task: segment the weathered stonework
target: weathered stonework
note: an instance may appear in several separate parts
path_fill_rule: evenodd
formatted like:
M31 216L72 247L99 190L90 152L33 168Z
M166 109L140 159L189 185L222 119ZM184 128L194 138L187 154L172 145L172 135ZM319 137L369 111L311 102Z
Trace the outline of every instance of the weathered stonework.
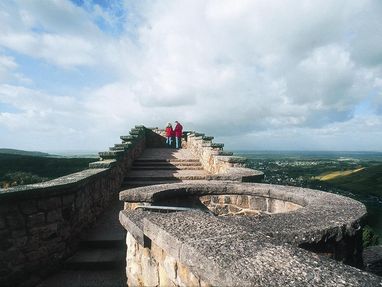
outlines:
M129 233L127 233L126 241L127 247L127 253L126 272L128 280L126 285L130 286L211 286L202 280L189 270L189 268L177 261L171 256L153 242L151 242L150 248L139 244L133 236Z
M192 132L184 132L182 147L191 150L201 162L208 175L205 181L198 180L198 184L175 184L133 189L120 193L120 199L125 201L125 210L120 213L120 221L127 231L127 270L129 286L282 286L382 286L382 279L318 255L325 254L337 260L356 265L360 255L360 220L365 213L364 206L349 199L312 190L278 186L241 183L261 180L263 173L245 168L245 160L223 151L223 145L211 142L213 138ZM44 183L18 187L0 191L0 286L33 286L76 250L79 240L79 234L91 225L117 194L135 159L139 158L146 147L164 147L164 131L160 129L148 129L142 126L135 126L127 136L121 136L122 142L99 154L100 160L89 165L89 169ZM178 212L167 214L145 211L138 206L170 205L196 207L203 211Z
M263 179L264 173L251 169L245 167L245 158L229 155L223 151L223 144L212 144L212 137L205 137L204 135L193 132L188 132L186 138L186 142L187 148L191 150L196 155L199 157L204 169L213 174L210 178L212 180L228 180L248 182L258 182Z
M0 286L15 286L19 284L26 286L33 286L53 270L66 258L76 250L79 240L79 234L91 225L117 195L124 177L135 158L141 154L145 147L145 129L134 129L134 137L129 148L116 155L114 159L109 159L110 153L99 161L90 164L89 169L46 182L37 184L21 186L0 190Z
M212 204L232 210L236 208L253 212L239 216L215 216L202 211L177 212L165 214L151 211L127 209L120 213L120 222L128 232L128 241L135 244L134 250L148 249L144 253L153 270L151 274L141 272L136 267L132 273L128 262L135 264L134 252L127 255L127 275L130 281L137 283L149 280L155 286L323 286L382 286L382 278L361 271L333 260L328 257L356 265L361 253L360 222L366 213L365 207L360 203L345 197L308 189L273 185L224 182L205 182L196 184L175 184L136 188L120 193L120 199L126 202L125 208L133 208L141 204L152 205L178 205L183 197L194 208L192 197L199 199L203 206L211 208ZM183 278L189 278L186 284L176 281L177 269L170 266L183 266ZM327 256L321 256L308 250L312 250ZM228 214L214 211L219 215ZM152 275L155 278L144 278Z

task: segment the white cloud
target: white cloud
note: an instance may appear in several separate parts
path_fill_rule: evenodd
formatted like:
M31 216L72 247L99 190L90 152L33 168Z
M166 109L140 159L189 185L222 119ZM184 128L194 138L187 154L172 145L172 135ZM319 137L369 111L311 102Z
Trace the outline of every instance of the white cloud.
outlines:
M13 58L5 56L0 55L0 83L6 81L10 76L10 71L11 71L17 68L17 64L15 62Z
M0 46L7 48L34 58L40 58L51 64L66 68L91 65L95 66L102 57L103 47L108 41L112 39L102 32L92 20L92 16L82 9L76 6L69 1L17 1L11 5L3 5L3 9L0 15L0 23L2 27L0 34Z
M22 106L23 113L15 115L2 115L2 125L22 129L19 125L23 118L35 125L54 130L55 125L74 132L81 130L90 137L102 139L95 141L100 145L119 137L115 134L136 124L161 125L168 121L181 120L186 128L204 131L225 138L230 135L238 139L237 146L251 147L250 139L260 139L253 134L262 135L270 141L280 135L287 140L286 145L293 146L298 138L302 145L307 145L304 135L316 135L315 139L324 141L326 132L362 135L370 122L379 121L382 113L382 38L381 5L373 0L347 1L222 1L167 1L132 3L127 0L123 6L104 7L87 0L81 8L67 1L31 2L18 1L11 5L3 5L0 15L0 46L44 61L61 69L90 67L96 71L105 71L112 76L110 82L92 90L82 89L74 96L61 98L38 91L2 88L2 98L6 93L8 103ZM11 63L3 74L15 73L19 64L17 58L5 57L3 62ZM335 147L335 142L344 147L351 143L341 141L339 136L332 136L330 146ZM358 109L366 103L373 105L373 109ZM115 34L115 26L126 29ZM33 102L27 94L39 99ZM100 19L108 28L99 25Z

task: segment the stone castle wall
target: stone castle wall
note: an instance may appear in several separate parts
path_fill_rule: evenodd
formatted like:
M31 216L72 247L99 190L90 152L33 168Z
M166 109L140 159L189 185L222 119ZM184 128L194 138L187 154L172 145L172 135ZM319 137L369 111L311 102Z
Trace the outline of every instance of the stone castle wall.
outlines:
M108 151L100 153L100 161L89 164L89 169L42 183L22 186L0 190L0 286L14 286L22 282L27 286L32 286L56 267L65 258L69 256L76 250L80 233L91 225L96 219L108 206L110 202L116 198L125 175L135 158L139 157L145 147L146 136L144 127L137 127L131 130L130 135L121 137L123 144L117 144Z
M200 287L205 286L211 286L191 272L189 268L178 261L164 250L158 246L153 242L151 242L149 247L142 245L129 233L127 233L126 241L127 247L127 259L128 257L127 268L128 279L127 284L129 286L196 286Z
M0 286L13 286L21 282L31 285L52 271L61 262L76 250L80 233L91 225L109 204L119 191L122 182L134 160L139 157L146 147L165 147L165 134L163 129L136 126L125 136L121 136L122 143L116 144L107 151L99 152L100 160L89 164L89 169L42 183L16 187L0 190L0 259ZM182 147L187 147L189 140L185 132L182 143ZM237 176L232 176L227 179L240 180L245 173Z
M260 182L263 178L263 173L252 169L246 168L246 158L235 156L230 152L223 151L223 144L213 143L213 137L193 132L188 132L186 138L186 142L187 148L191 150L194 154L198 156L205 170L209 171L212 175L209 179L216 180L228 180L250 182Z
M195 155L198 157L204 169L210 173L209 180L226 180L233 181L258 182L262 180L264 176L262 172L247 168L245 167L246 159L242 157L234 156L232 152L227 152L223 151L223 144L213 143L213 137L198 133L189 131L184 131L182 138L182 148L187 148ZM165 147L165 129L151 128L146 130L146 135L147 147Z

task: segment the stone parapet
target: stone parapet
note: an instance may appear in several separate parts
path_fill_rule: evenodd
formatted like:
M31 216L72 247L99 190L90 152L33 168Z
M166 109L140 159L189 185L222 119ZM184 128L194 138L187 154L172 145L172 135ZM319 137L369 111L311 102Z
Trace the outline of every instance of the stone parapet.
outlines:
M79 240L79 234L91 225L117 195L124 178L135 159L139 157L145 147L145 127L135 127L131 132L132 136L128 136L129 144L124 145L123 150L100 153L100 160L89 164L89 169L42 183L14 187L0 190L0 286L16 286L21 283L25 286L33 286L43 277L50 273L66 258L76 250Z
M120 213L120 222L128 232L126 241L128 246L127 263L128 285L135 286L140 282L153 286L382 286L382 278L338 262L341 261L356 265L361 249L361 221L367 212L364 205L346 197L309 189L264 184L219 182L204 182L196 184L176 184L137 188L120 193L120 199L125 201L125 210ZM141 205L162 206L178 206L187 201L194 210L168 213L167 214L134 208ZM219 204L221 209L232 206L260 211L255 214L230 215L212 210ZM215 213L215 215L204 211L202 207L195 205L199 198L200 203Z
M213 137L207 136L203 134L192 132L187 132L186 139L187 148L200 158L200 161L204 169L208 171L212 175L210 179L213 180L227 180L249 182L258 182L263 179L264 175L261 171L257 171L252 169L246 168L246 159L242 157L232 156L232 153L230 153L223 151L223 144L212 143Z

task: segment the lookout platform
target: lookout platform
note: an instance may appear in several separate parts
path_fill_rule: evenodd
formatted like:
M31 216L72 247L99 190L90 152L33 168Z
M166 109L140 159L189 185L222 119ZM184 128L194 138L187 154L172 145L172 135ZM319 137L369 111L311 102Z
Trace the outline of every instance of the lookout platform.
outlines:
M66 286L79 287L85 286L98 287L111 287L126 286L127 280L125 270L126 252L125 241L126 233L118 219L119 211L123 209L123 205L116 196L114 203L97 219L96 225L81 235L81 240L78 249L74 255L69 258L64 262L63 267L60 271L41 282L37 287L62 287ZM145 148L140 156L134 160L131 167L127 173L121 186L122 191L130 188L162 184L178 183L181 182L188 183L199 180L206 180L210 173L205 170L200 162L199 158L192 153L189 149L159 148Z
M213 137L195 132L184 132L181 149L166 148L164 130L137 126L121 138L122 142L99 154L99 160L90 164L89 169L46 182L0 190L0 286L9 286L189 286L382 286L381 278L342 263L360 268L362 220L367 212L362 204L348 198L313 190L262 184L263 173L246 167L246 160L223 150L223 144L213 142Z

